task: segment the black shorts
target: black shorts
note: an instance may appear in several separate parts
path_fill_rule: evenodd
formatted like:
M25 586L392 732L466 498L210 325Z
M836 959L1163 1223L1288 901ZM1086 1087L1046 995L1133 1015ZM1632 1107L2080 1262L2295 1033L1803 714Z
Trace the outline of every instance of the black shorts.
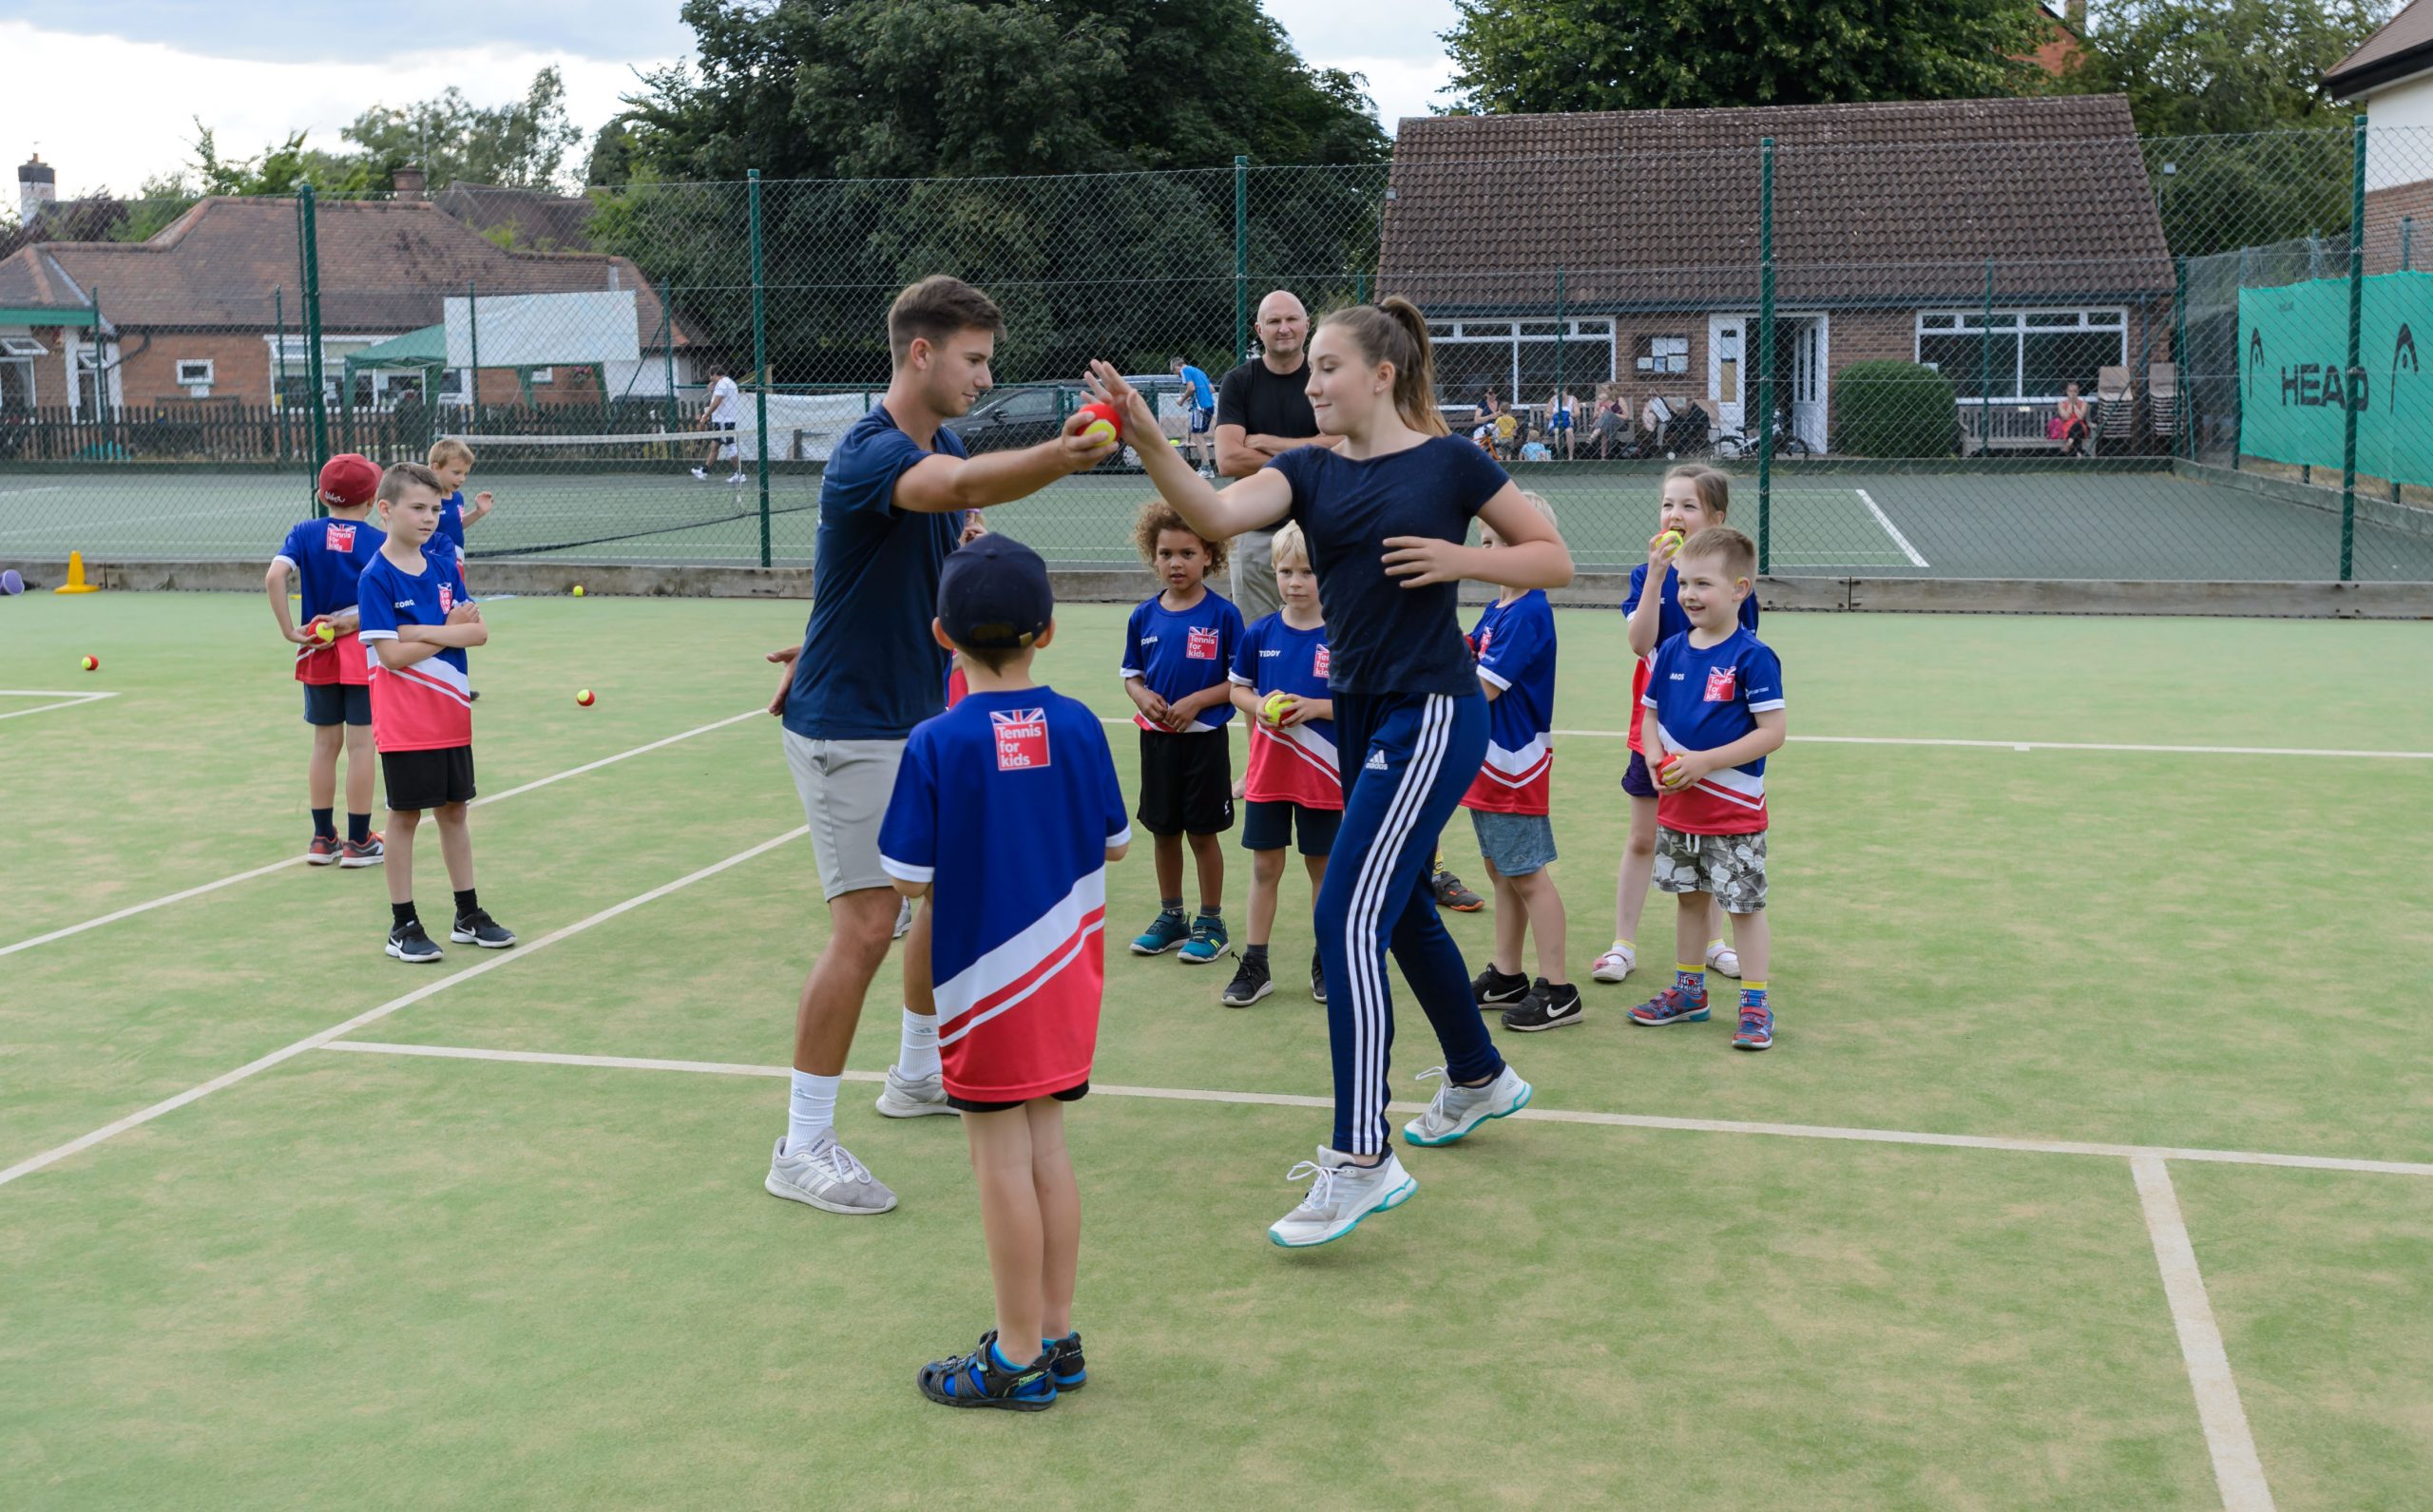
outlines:
M1244 806L1242 844L1247 851L1258 852L1285 850L1297 831L1301 855L1323 857L1329 855L1343 816L1340 810L1312 809L1291 801L1248 801Z
M313 684L303 684L305 713L304 719L310 725L320 727L343 724L361 727L371 725L371 713L368 685Z
M476 796L473 758L469 746L380 754L389 807L392 811L425 811L470 801Z
M1222 730L1192 734L1177 734L1140 730L1139 822L1154 835L1219 833L1232 828L1234 821L1230 735Z
M967 1113L991 1113L1007 1111L1024 1106L1025 1101L1038 1099L1003 1101L968 1100L948 1093L948 1098L949 1105L958 1111ZM1089 1092L1089 1083L1086 1080L1078 1084L1049 1095L1055 1101L1071 1102L1081 1101Z
M1659 795L1643 756L1639 752L1633 750L1620 785L1627 794L1635 797L1655 798Z

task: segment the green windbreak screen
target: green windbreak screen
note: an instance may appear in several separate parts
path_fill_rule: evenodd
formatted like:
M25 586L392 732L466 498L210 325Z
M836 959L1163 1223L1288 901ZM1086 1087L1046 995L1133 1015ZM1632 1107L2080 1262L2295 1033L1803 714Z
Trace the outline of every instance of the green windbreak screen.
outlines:
M2239 295L2242 335L2240 450L2247 454L2287 463L2339 469L2342 466L2348 392L2341 378L2347 364L2349 287L2346 279L2325 278L2277 287L2244 289ZM2423 372L2419 344L2433 339L2433 272L2396 272L2364 278L2361 354L2364 379L2355 399L2358 411L2357 469L2364 473L2406 483L2433 484L2433 379Z

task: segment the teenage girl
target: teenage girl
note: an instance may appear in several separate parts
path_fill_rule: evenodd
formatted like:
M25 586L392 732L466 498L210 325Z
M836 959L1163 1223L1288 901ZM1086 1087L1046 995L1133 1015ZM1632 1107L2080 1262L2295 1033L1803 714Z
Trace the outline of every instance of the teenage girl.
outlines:
M1305 1201L1269 1229L1274 1243L1299 1248L1338 1239L1370 1214L1405 1203L1417 1187L1392 1152L1385 1114L1393 1017L1385 964L1389 949L1444 1050L1443 1081L1427 1110L1404 1129L1411 1143L1444 1145L1526 1104L1533 1089L1502 1060L1484 1024L1460 951L1441 922L1427 872L1440 832L1485 760L1488 712L1457 619L1456 587L1465 577L1520 589L1565 586L1573 566L1560 535L1485 452L1449 435L1437 409L1426 318L1408 300L1394 297L1326 316L1310 341L1308 392L1320 431L1342 445L1296 449L1220 491L1165 447L1140 449L1152 483L1202 535L1216 540L1294 520L1301 526L1326 607L1344 813L1334 854L1313 912L1327 981L1336 1111L1331 1141L1292 1174L1312 1180ZM1108 363L1095 362L1093 386L1141 434L1155 434L1156 417ZM1475 517L1503 543L1491 552L1464 545Z

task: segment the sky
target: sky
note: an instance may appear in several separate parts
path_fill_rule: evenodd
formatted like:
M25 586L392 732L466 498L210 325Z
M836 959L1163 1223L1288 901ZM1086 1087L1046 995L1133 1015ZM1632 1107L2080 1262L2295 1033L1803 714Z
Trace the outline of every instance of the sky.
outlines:
M58 171L61 198L105 188L129 194L144 179L178 169L189 157L197 117L213 128L223 156L249 156L302 128L315 145L338 146L337 130L373 104L402 105L455 86L480 105L518 99L538 68L555 63L566 81L569 113L588 136L638 85L637 72L689 55L692 34L678 19L679 0L501 0L480 10L487 29L476 41L431 23L435 7L334 0L0 0L0 55L10 61L0 98L0 152L13 167L34 149ZM1427 112L1452 71L1438 36L1454 23L1453 0L1262 0L1311 64L1366 73L1384 123Z

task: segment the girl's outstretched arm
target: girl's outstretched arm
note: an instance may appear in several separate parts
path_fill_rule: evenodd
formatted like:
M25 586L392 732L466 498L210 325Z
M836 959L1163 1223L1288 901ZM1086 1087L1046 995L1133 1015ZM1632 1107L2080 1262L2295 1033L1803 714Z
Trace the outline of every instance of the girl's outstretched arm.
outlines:
M1269 529L1289 516L1293 503L1291 483L1280 473L1263 469L1220 489L1202 477L1162 437L1156 417L1143 395L1132 388L1108 362L1092 361L1088 387L1094 397L1114 407L1121 416L1124 433L1143 439L1134 445L1153 487L1201 536L1222 542L1244 532Z

